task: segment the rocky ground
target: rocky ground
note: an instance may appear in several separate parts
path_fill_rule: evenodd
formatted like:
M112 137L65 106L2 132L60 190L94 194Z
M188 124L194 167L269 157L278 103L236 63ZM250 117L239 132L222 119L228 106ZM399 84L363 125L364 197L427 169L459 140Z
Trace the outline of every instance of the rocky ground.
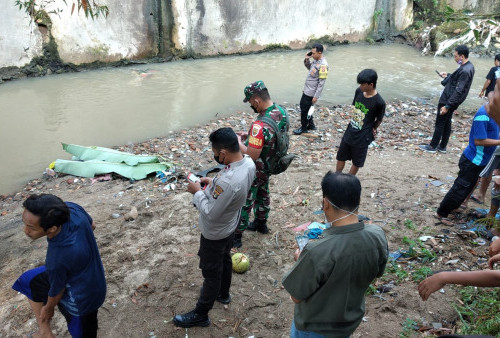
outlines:
M312 213L321 206L320 180L327 171L334 169L336 150L348 121L348 106L320 107L316 116L318 130L309 134L291 137L291 151L301 155L285 173L271 178L272 209L269 221L272 234L245 233L241 251L249 256L252 265L246 274L233 276L232 302L227 308L218 303L210 313L212 324L207 328L178 329L172 323L173 314L191 310L196 301L202 281L197 254L199 235L197 224L198 213L191 203L191 194L186 192L185 173L215 166L207 137L211 131L227 125L237 130L247 130L254 114L240 112L225 118L131 146L116 148L140 154L157 154L174 165L165 181L155 177L135 182L116 177L112 180L100 182L69 176L33 180L18 194L0 197L0 266L2 287L0 293L0 336L12 337L36 330L36 323L23 296L9 288L18 276L27 269L44 263L46 240L30 242L22 231L22 202L30 193L51 193L80 204L93 216L97 226L95 233L105 268L108 285L107 298L99 313L100 337L224 337L287 337L293 315L293 305L281 284L282 275L293 265L294 227L309 221L322 221L322 216ZM415 242L416 254L404 256L389 265L385 276L372 285L385 293L374 292L366 297L366 317L352 337L394 337L408 329L408 319L417 323L409 332L417 336L453 332L457 327L457 314L451 305L457 301L457 287L447 286L424 303L418 296L416 280L424 268L434 271L452 269L473 270L486 268L487 245L459 236L461 226L447 227L437 223L432 214L456 176L458 159L467 142L473 112L459 112L454 119L454 130L447 154L427 154L418 150L418 144L427 143L433 128L436 107L425 102L396 102L389 104L375 146L370 148L366 164L359 173L363 188L360 212L386 231L391 252L407 251ZM57 336L67 336L63 317L57 312L53 323ZM299 118L297 107L288 107L293 127L297 126ZM430 236L421 246L417 240L424 235ZM135 206L138 215L127 215ZM432 182L437 180L444 184L436 187ZM480 206L471 201L470 207Z

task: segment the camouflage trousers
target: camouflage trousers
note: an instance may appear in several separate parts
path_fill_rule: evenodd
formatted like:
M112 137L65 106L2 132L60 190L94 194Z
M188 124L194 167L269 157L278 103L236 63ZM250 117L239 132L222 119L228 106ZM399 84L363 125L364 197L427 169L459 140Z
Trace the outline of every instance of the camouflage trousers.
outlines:
M248 193L246 202L242 209L240 221L237 231L241 232L245 230L249 223L250 214L253 207L254 211L254 219L266 223L270 209L269 174L259 170L256 173L256 177L253 182Z

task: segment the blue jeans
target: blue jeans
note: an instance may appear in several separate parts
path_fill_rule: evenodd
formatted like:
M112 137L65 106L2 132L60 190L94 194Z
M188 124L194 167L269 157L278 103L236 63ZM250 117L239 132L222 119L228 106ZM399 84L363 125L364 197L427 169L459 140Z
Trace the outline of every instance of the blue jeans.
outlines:
M293 320L291 327L290 334L290 338L323 338L325 337L321 335L313 332L311 331L300 331L295 327L295 323Z

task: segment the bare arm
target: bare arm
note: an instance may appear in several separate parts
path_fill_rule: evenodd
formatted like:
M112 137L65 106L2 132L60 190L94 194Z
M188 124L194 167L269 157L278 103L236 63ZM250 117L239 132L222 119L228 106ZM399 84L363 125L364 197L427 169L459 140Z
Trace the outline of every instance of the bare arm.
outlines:
M458 284L466 286L492 287L496 287L500 286L500 271L486 270L480 270L482 271L460 272L442 272L429 277L420 283L418 287L418 291L421 297L424 301L428 299L431 294L440 289L447 284Z
M476 146L496 146L500 145L500 140L490 139L476 139L475 138L474 143Z
M492 257L495 255L500 253L500 238L490 244L489 251L489 256Z
M46 322L51 320L54 314L54 309L57 304L58 304L64 293L65 289L64 287L57 296L51 297L49 296L46 304L42 307L40 315L40 318L42 322Z
M499 78L496 82L495 90L488 95L489 101L489 102L485 107L490 117L491 116L496 122L496 123L500 125L500 80Z
M94 220L91 225L93 232L95 230L96 226Z
M490 85L491 81L492 80L487 79L484 84L482 89L479 95L479 97L483 97L486 90L489 85Z
M489 269L493 269L493 266L495 262L500 262L500 253L498 254L491 256L489 260L488 261L488 265Z
M258 159L262 151L262 149L257 149L250 147L245 146L240 140L239 147L240 145L240 151L244 154L246 154L250 156L254 162Z

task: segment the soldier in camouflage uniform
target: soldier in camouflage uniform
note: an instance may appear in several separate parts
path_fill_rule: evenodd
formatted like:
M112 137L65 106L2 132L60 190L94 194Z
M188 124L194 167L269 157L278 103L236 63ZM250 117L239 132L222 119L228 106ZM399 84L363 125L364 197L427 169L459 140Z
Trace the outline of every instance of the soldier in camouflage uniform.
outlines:
M262 81L257 81L245 87L244 92L245 98L242 102L249 102L252 108L259 116L251 125L248 133L239 133L240 147L241 152L250 156L255 161L256 169L256 176L248 194L246 203L242 209L240 222L235 234L234 247L241 247L242 243L241 240L243 231L247 229L251 231L258 231L265 234L269 232L267 225L267 220L270 209L269 178L269 159L276 154L276 137L273 128L268 124L260 120L259 117L267 116L275 120L279 128L288 121L286 110L278 105L274 104L265 85ZM253 207L254 211L254 221L249 224L250 213Z

